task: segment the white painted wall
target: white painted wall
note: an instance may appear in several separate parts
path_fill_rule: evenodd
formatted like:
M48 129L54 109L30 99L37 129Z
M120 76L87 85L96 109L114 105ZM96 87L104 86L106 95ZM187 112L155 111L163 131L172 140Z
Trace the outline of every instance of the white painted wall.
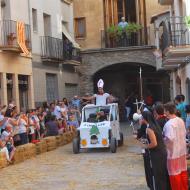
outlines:
M188 64L187 65L183 67L178 69L177 71L173 72L172 71L173 87L173 97L175 97L177 95L176 90L177 86L176 81L177 76L179 76L181 80L181 85L182 95L183 93L186 97L187 94L186 81L188 77L190 80L190 63ZM189 102L190 100L185 100Z
M185 0L186 10L186 15L190 16L190 0Z
M32 22L32 8L36 9L37 11L37 22L38 28L37 32L33 32L33 26L31 26L32 45L32 49L33 53L38 54L40 54L41 49L41 45L40 36L44 36L44 26L43 13L45 13L51 16L51 30L52 36L57 38L61 38L60 32L59 34L58 31L58 26L56 21L57 19L57 15L61 15L60 2L61 4L60 0L30 0L30 10L31 24Z
M11 20L20 21L25 22L23 23L29 24L28 4L28 0L10 0L10 8Z
M66 22L68 22L68 30L70 31L68 31L73 38L74 38L74 31L73 16L73 4L67 5L69 4L63 3L62 4L62 20Z
M51 16L51 31L52 37L59 38L63 37L62 36L61 31L62 33L62 20L68 22L68 27L72 37L73 35L74 37L73 22L73 4L68 4L63 1L59 0L7 0L6 2L6 6L4 9L4 19L10 20L9 19L17 21L21 21L27 24L30 24L31 26L32 46L32 50L34 54L38 54L39 56L41 49L41 45L40 36L44 36L44 28L43 13L45 13ZM36 9L37 11L37 20L38 30L37 32L33 32L32 20L32 8Z

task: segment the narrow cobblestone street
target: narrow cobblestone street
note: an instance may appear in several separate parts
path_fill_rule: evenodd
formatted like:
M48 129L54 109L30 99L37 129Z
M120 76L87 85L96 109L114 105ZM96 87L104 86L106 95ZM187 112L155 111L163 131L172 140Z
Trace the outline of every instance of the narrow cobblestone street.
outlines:
M127 131L127 136L125 139L125 145L119 148L116 154L109 153L109 150L92 150L84 151L76 156L72 152L72 145L71 143L65 146L59 148L54 151L48 152L26 161L20 164L14 165L4 169L0 170L0 189L7 190L34 190L44 190L42 189L51 190L102 190L147 190L145 180L142 156L139 154L140 150L130 134L131 130L126 130L126 124L122 124L123 131Z

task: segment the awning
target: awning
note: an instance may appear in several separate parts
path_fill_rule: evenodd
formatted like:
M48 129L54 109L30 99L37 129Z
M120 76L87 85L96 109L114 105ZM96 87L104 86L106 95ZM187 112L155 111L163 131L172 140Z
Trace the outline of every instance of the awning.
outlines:
M80 49L80 46L79 45L71 36L64 25L62 25L62 31L63 33L70 42L72 42L73 46L78 49Z

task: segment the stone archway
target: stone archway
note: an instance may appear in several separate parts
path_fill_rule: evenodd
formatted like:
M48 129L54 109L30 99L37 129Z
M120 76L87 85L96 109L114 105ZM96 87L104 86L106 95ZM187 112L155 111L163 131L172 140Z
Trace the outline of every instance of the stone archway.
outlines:
M128 63L136 65L140 64L152 66L152 67L156 68L156 63L154 55L153 56L154 47L150 46L147 46L143 47L135 47L125 48L109 49L93 50L83 51L82 54L82 63L78 70L79 70L80 76L80 85L81 89L80 91L81 95L85 94L86 92L93 93L94 89L93 82L93 78L94 74L103 69L110 66L124 63Z

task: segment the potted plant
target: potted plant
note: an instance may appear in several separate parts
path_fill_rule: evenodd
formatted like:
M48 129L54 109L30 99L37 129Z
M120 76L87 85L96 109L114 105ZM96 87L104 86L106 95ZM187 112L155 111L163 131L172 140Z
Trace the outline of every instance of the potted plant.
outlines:
M185 16L185 21L186 25L189 29L190 31L190 16Z
M115 39L116 39L122 36L123 30L124 29L120 26L116 26L112 25L107 29L107 32L110 38Z
M14 41L16 38L16 34L15 33L11 33L7 35L7 44L9 45L13 45Z
M128 24L125 29L125 30L129 37L130 36L131 36L132 33L136 33L143 28L142 27L140 24L132 23L128 23Z
M110 42L112 47L114 47L116 43L120 40L122 36L124 31L122 27L121 26L117 26L111 25L107 30L108 38L109 42Z

